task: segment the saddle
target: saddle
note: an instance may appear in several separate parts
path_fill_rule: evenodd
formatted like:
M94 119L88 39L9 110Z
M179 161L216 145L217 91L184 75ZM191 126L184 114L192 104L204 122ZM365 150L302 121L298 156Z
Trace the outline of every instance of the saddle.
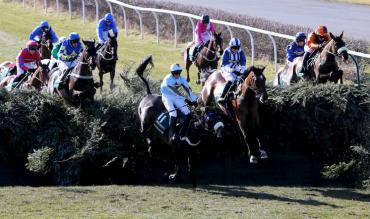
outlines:
M193 45L189 50L189 60L193 62L197 59L198 56L200 51L203 49L204 45L199 45L201 46L195 45Z
M159 134L169 139L169 128L170 130L169 123L169 119L170 117L168 112L166 111L161 112L155 121L154 124L155 129L159 132ZM177 111L178 115L180 115L177 120L176 127L174 131L177 133L180 133L180 130L184 121L184 117L182 113L178 110Z

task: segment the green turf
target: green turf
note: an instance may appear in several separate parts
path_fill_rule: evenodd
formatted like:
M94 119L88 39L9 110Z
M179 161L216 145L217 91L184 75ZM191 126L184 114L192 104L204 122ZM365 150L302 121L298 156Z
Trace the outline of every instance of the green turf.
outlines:
M369 192L359 190L338 188L273 187L269 186L221 186L217 185L201 186L196 192L185 186L174 187L160 186L113 186L63 187L6 187L0 188L0 218L110 218L114 217L125 218L251 218L370 218L369 197Z

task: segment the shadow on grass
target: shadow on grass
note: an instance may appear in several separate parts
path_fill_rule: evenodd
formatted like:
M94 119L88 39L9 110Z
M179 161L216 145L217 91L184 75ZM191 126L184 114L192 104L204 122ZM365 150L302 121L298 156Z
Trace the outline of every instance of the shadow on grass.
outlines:
M353 189L332 188L312 188L310 189L306 189L309 191L317 192L321 194L325 197L348 200L353 200L363 202L370 202L370 193L365 191L363 192L365 193L361 193Z
M97 192L91 189L77 188L63 187L59 187L58 190L62 192L67 192L71 193L82 194L95 193Z
M308 198L307 200L301 199L297 199L279 196L276 195L263 192L257 192L249 190L243 187L235 186L229 186L229 187L214 185L210 185L206 186L203 186L199 189L211 194L226 196L231 197L241 197L253 199L264 200L273 200L285 202L297 203L301 205L318 206L328 206L334 208L340 208L340 206L319 201Z

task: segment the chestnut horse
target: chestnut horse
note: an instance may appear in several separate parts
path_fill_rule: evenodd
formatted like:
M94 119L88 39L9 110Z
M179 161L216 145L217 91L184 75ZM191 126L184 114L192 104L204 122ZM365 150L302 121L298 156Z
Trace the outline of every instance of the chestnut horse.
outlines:
M267 159L268 157L266 151L262 150L259 140L260 127L260 123L258 109L258 101L263 102L268 98L265 85L266 79L263 73L265 68L259 68L252 66L246 70L246 79L240 84L238 86L234 97L229 98L225 105L219 104L218 105L225 114L231 118L234 123L238 128L238 135L242 137L242 143L247 146L251 163L258 163L258 158L263 159ZM217 71L211 75L206 82L201 92L199 102L206 107L211 105L213 100L218 99L221 94L226 82L220 71Z
M210 73L210 70L215 69L217 69L219 57L217 55L217 51L219 52L220 56L223 54L223 40L221 36L222 32L218 33L215 33L211 40L206 43L204 47L201 48L195 61L194 62L198 70L197 76L198 76L196 83L199 84L201 83L201 74L205 74L206 76L205 80L203 82L207 79ZM184 52L184 56L185 66L187 73L187 80L189 83L190 79L189 70L192 63L190 60L189 56L189 52L190 48L188 44L186 51Z
M343 81L343 72L338 66L338 64L335 59L337 57L341 57L344 61L348 60L348 50L345 46L345 43L342 38L343 36L343 31L340 36L335 36L331 33L329 33L332 39L323 47L317 50L312 56L311 61L312 65L309 64L308 68L309 68L308 74L304 76L305 79L314 81L317 83L325 83L329 81L336 83L340 82L342 85ZM298 74L300 71L302 65L303 57L299 57L279 70L276 75L274 82L274 86L283 85L289 85L299 80Z
M57 68L51 72L50 78L48 83L48 87L47 91L51 94L58 94L65 100L72 104L77 105L81 108L85 105L83 105L85 99L89 99L93 104L94 100L94 96L96 92L96 87L99 87L100 83L94 83L92 71L96 68L95 62L96 54L95 41L86 41L82 40L85 46L83 50L80 55L78 64L73 69L68 76L67 81L67 86L60 87L56 88L55 83L60 73L59 69Z

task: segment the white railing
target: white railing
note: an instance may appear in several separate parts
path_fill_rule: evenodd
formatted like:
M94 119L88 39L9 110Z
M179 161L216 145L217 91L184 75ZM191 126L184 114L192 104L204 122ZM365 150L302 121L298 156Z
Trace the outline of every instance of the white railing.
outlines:
M182 16L188 18L192 26L193 40L194 38L194 31L195 27L193 19L201 19L201 17L193 14L169 10L164 9L148 8L141 7L130 5L120 1L116 0L105 0L109 8L110 12L114 15L112 3L117 5L121 9L124 19L123 23L124 23L125 34L128 35L128 24L127 19L126 12L125 8L133 9L136 13L138 15L140 28L140 34L142 39L144 38L143 27L143 20L140 11L148 12L152 13L155 19L156 23L156 31L157 43L159 43L159 21L157 13L169 14L173 22L174 34L174 47L178 46L177 45L177 21L175 16ZM277 37L292 40L294 39L294 36L283 34L265 30L260 29L245 25L218 20L210 19L213 23L222 25L226 26L231 38L233 37L233 33L230 27L242 29L246 31L250 40L251 50L251 65L255 64L254 63L255 55L254 40L253 36L251 32L254 32L263 34L268 35L272 43L274 52L274 64L275 72L277 72L277 66L278 60L276 43L274 37ZM353 56L370 59L370 54L367 54L350 50L348 52L355 63L357 68L357 80L359 85L359 69L357 61ZM99 18L99 5L97 0L93 0L95 1L95 19L98 20ZM84 22L85 22L85 7L84 0L81 0L81 7L82 5L81 15ZM69 17L72 18L72 4L71 0L68 0L68 9ZM59 13L59 1L61 0L56 0L57 10L58 15ZM47 4L48 0L44 0L45 12L47 9ZM37 0L33 0L34 8ZM25 0L23 0L24 5Z

